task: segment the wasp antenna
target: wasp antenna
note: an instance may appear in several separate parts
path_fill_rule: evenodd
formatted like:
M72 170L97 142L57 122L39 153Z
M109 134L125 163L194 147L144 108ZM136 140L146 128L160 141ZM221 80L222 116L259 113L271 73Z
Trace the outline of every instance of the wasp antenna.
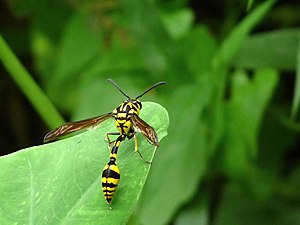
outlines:
M115 83L117 82L115 82L111 79L107 79L107 81L111 82L121 93L129 99L131 98L127 95L127 94L123 92L121 88Z
M164 85L168 83L163 81L162 81L160 82L159 82L155 84L149 88L140 95L135 98L136 99L140 98L141 97L148 92L156 87L160 85Z

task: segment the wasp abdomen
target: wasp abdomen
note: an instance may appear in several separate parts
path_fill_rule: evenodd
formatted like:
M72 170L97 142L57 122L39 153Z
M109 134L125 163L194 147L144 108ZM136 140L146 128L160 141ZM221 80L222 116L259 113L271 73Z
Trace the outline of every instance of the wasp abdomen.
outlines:
M110 160L106 166L104 168L102 174L102 189L104 194L105 200L106 198L107 203L110 203L117 189L120 177L120 171L117 165L116 166L117 156L117 152L121 142L125 137L121 135L120 135L114 143L110 155Z
M110 203L115 193L119 182L120 176L120 172L118 166L114 163L116 162L111 160L104 168L102 175L102 189L104 194L105 200L106 198L107 203Z

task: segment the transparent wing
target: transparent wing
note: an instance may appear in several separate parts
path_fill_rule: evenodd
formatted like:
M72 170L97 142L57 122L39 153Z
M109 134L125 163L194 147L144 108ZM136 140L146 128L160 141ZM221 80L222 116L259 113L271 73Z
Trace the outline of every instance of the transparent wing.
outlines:
M52 141L57 139L58 138L83 129L96 125L112 117L113 114L111 113L107 113L107 114L83 120L74 122L70 122L59 127L51 131L45 135L44 139L44 143Z
M131 117L131 121L135 129L136 130L142 133L147 139L150 143L156 146L159 146L158 138L156 133L153 127L152 127L140 118L138 115L134 114Z

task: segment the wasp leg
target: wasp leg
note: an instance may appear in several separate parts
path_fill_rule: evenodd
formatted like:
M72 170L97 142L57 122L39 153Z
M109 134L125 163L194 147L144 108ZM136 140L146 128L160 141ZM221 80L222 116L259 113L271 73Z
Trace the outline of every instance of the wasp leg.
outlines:
M137 152L143 161L147 163L151 164L152 162L145 159L142 155L138 149L138 141L136 135L132 136L134 137L135 143L135 152Z
M120 133L118 132L108 132L106 135L106 140L108 143L109 152L111 149L110 148L111 146L114 142L115 141L111 141L109 137L109 135L120 135Z

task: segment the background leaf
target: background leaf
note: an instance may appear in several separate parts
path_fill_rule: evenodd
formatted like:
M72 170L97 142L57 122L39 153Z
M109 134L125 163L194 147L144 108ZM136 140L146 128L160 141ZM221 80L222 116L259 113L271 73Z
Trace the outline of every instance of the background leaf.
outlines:
M299 41L299 29L290 29L288 30L282 30L269 32L251 36L247 39L234 59L234 65L241 67L252 68L262 68L271 67L280 69L291 70L295 68L298 49L294 47L297 46Z
M259 125L261 122L262 116L276 85L278 79L277 76L276 71L268 70L260 70L255 75L251 81L244 72L237 72L232 78L231 101L228 102L228 117L226 118L227 124L227 130L225 149L226 153L224 159L225 159L226 171L233 176L242 177L247 173L249 164L248 163L248 158L254 158L257 154L257 141L259 129ZM240 138L236 138L238 132Z

